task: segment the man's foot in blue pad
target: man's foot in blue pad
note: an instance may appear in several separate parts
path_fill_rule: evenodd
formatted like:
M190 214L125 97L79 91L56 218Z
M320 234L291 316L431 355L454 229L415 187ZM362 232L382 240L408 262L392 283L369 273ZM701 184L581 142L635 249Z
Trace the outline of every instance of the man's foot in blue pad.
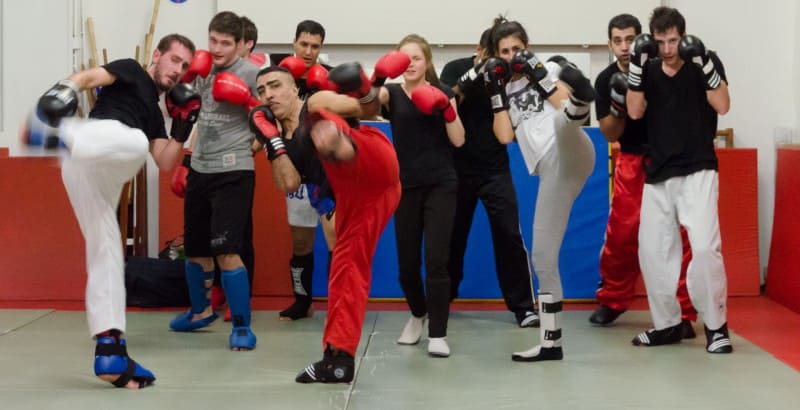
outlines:
M211 313L204 317L202 315L206 313L205 311L199 314L192 313L191 309L176 316L169 324L171 330L181 332L188 332L212 325L218 317L217 313L212 310L206 309Z
M156 379L152 372L140 365L128 356L125 339L120 338L121 332L115 331L116 335L105 335L110 332L105 332L102 336L98 334L94 363L94 372L99 378L112 384L116 387L121 388L137 389L146 387L152 384Z
M353 381L355 369L353 356L341 351L334 352L331 348L327 348L322 360L314 363L308 366L297 375L295 381L299 383L349 383Z
M248 326L243 326L239 327L234 327L230 336L230 349L233 351L247 351L252 350L256 347L257 338Z

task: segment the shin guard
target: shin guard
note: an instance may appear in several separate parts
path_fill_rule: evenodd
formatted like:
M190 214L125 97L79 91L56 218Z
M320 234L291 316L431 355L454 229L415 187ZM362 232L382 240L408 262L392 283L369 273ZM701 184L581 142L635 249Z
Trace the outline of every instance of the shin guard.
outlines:
M232 315L233 330L230 339L230 344L231 348L236 348L253 349L256 344L256 338L250 329L251 312L250 299L250 291L247 273L243 267L239 267L231 270L224 270L221 274L221 280Z
M516 352L512 354L512 361L531 362L549 360L561 360L563 357L563 351L561 345L561 328L559 324L559 320L562 309L562 301L555 302L552 294L546 293L539 294L540 310L540 344L524 352Z
M191 309L183 313L174 318L170 323L170 329L177 331L191 331L208 326L217 319L218 315L214 312L208 317L198 320L192 321L193 315L203 313L210 305L209 293L214 277L214 271L204 272L201 265L193 262L186 261L185 268L185 273L191 304Z

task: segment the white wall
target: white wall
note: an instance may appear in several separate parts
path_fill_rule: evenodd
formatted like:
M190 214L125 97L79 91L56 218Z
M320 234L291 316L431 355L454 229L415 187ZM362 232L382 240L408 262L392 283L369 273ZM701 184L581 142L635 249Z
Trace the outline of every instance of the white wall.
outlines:
M734 127L737 147L756 147L759 151L759 216L761 263L766 266L771 235L774 194L775 152L774 135L777 129L800 129L800 80L794 73L800 69L799 35L800 8L794 0L768 0L757 2L746 0L661 0L664 4L678 8L687 17L687 31L699 36L709 47L718 51L726 67L731 86L732 107L729 114L721 118L720 127ZM14 146L18 119L32 106L40 94L52 83L68 74L71 66L71 5L74 1L82 12L78 20L93 16L99 52L106 47L110 59L132 57L137 44L142 46L149 27L153 1L101 0L2 0L2 45L0 94L4 124L0 134L0 146ZM171 32L179 32L191 38L199 48L206 48L207 24L217 10L217 0L193 0L178 4L162 0L155 32L155 40ZM593 78L610 60L604 46L557 45L536 46L537 31L534 24L528 27L537 53L576 53L588 56L588 75ZM361 45L331 44L325 50L332 63L358 60L369 66L394 45ZM439 70L448 60L470 54L472 46L443 44L434 48L434 60ZM260 37L259 51L289 52L293 29L278 38ZM612 16L625 10L610 9L593 20L599 44L605 41L607 21ZM475 16L444 17L443 23L454 24ZM514 19L530 18L527 12L512 11L508 17ZM404 22L402 31L415 32L414 23ZM475 11L465 6L458 13L467 14ZM649 16L637 14L646 27ZM277 7L269 20L279 20ZM474 28L476 41L483 25ZM480 15L480 21L487 22L493 17ZM347 20L348 11L342 8L343 19ZM84 24L78 24L80 38ZM307 0L310 10L315 0ZM505 11L501 4L497 11ZM562 30L570 30L566 23Z

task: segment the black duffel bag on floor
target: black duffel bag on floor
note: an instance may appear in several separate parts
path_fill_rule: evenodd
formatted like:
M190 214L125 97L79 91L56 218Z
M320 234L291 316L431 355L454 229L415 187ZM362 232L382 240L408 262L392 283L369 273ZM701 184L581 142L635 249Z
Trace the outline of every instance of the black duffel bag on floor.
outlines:
M125 269L126 301L128 306L145 307L180 307L191 306L185 276L184 260L173 260L131 256L127 261Z

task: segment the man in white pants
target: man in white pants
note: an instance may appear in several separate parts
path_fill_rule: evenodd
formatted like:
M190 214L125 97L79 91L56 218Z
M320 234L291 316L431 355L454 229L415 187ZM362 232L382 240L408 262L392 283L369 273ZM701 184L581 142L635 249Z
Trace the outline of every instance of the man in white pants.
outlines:
M655 346L680 342L681 338L681 309L675 297L682 258L680 226L684 226L688 234L693 257L687 269L686 282L689 295L698 313L705 323L706 349L709 353L729 353L733 351L727 327L726 314L727 284L721 249L721 241L718 217L718 165L713 143L719 115L724 115L729 110L730 100L724 68L716 54L707 50L697 37L685 34L685 19L675 8L659 7L654 10L650 20L650 34L641 34L636 37L632 46L627 98L629 116L634 119L644 118L647 126L649 148L645 158L646 177L641 206L639 238L639 257L648 297L654 328L638 334L631 342L638 346Z
M122 336L126 329L124 263L116 212L122 187L144 164L149 150L159 168L170 170L182 155L183 144L188 136L200 107L200 97L190 86L183 84L176 86L190 64L195 48L189 39L176 33L162 38L153 54L152 62L146 70L135 60L124 59L74 74L54 86L41 97L37 106L37 115L48 124L59 128L59 137L69 153L62 165L62 179L85 240L88 277L86 289L86 310L90 332L97 341L94 363L95 375L117 387L142 388L156 380L154 374L130 358L127 353L125 340ZM77 108L79 91L99 87L103 88L88 119L61 119L73 115ZM173 139L167 139L163 115L158 103L160 94L168 89L167 106L173 121L171 132ZM24 144L33 145L37 143L27 131L22 136Z

